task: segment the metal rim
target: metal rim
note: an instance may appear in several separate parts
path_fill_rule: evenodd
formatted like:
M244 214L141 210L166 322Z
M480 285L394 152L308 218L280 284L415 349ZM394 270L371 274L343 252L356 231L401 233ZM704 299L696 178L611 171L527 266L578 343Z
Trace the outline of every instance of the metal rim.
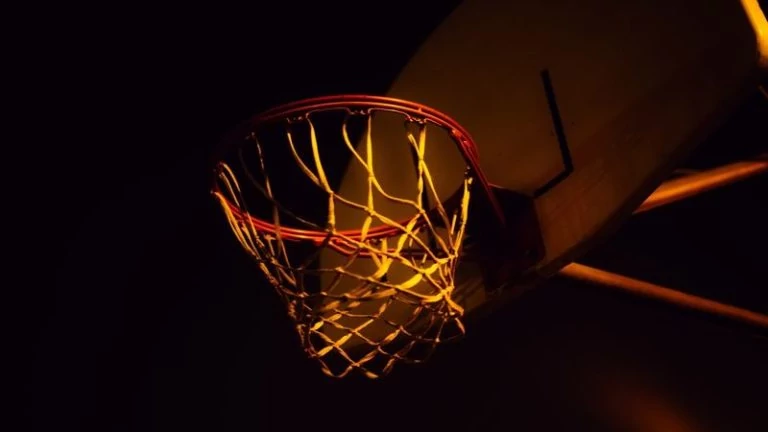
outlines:
M310 98L288 103L272 108L253 117L236 130L246 126L254 129L261 125L298 115L305 116L316 112L336 109L359 110L385 110L405 114L409 120L430 122L437 126L446 128L454 139L473 175L473 179L478 182L499 220L500 226L504 225L503 212L492 191L491 187L479 165L479 157L476 144L464 127L448 115L423 104L391 97L351 94L347 94ZM317 244L328 242L333 243L332 238L336 235L344 236L358 241L362 239L362 230L338 230L336 234L323 231L277 226L268 221L254 217L244 212L223 195L215 177L213 183L213 192L219 195L234 214L242 221L246 216L252 225L259 230L276 234L287 240L311 241ZM373 239L391 237L399 232L398 228L385 225L380 225L369 229L365 236L366 239ZM222 142L222 149L228 149L232 144L234 133ZM214 173L216 177L220 172L217 159ZM443 204L451 200L451 196Z

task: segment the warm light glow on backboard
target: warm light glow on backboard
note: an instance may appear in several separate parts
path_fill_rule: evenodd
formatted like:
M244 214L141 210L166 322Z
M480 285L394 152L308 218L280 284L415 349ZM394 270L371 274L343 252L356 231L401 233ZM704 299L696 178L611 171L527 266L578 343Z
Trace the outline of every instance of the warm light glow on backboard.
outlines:
M754 30L757 39L758 61L762 69L768 72L768 21L766 18L765 14L757 0L742 0L742 4L749 20Z

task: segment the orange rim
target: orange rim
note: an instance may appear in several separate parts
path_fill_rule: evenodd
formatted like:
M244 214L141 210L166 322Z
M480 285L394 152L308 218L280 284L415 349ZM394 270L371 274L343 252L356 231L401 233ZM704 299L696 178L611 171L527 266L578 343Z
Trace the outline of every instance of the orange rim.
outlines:
M405 115L408 120L426 121L449 130L473 175L473 179L478 182L498 219L500 226L504 227L504 218L500 205L492 191L491 187L479 165L479 157L476 144L467 131L455 120L446 114L422 104L390 97L363 95L336 95L311 98L289 103L270 109L250 119L244 124L254 130L261 125L296 116L307 116L317 112L338 109L345 109L349 111L361 110L365 112L373 110L398 112ZM267 221L251 216L227 199L214 178L213 192L221 197L233 213L240 220L247 219L257 230L280 235L284 239L298 241L311 241L317 244L328 242L333 246L333 235L340 235L359 241L363 239L362 230L345 230L332 233L326 230L311 230L279 226ZM369 228L365 236L366 240L394 236L399 232L398 228L384 225ZM230 138L221 143L224 150L233 144ZM221 172L217 164L215 171L216 177ZM402 221L402 225L407 224L407 220Z

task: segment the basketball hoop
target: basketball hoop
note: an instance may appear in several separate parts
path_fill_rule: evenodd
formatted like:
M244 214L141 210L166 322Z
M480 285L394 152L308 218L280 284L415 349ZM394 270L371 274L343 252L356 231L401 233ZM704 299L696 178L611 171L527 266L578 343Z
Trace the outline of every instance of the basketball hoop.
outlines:
M304 100L274 108L248 121L225 142L216 164L213 191L239 243L249 253L285 303L307 354L319 361L324 373L340 378L356 370L373 379L388 373L397 362L419 362L425 360L439 343L464 333L462 322L463 308L453 299L456 265L463 245L471 194L476 190L498 219L499 226L504 226L504 214L479 166L476 147L469 134L453 119L426 106L394 98L357 95L341 95ZM398 117L404 126L402 143L410 147L416 179L412 196L396 196L386 190L374 169L374 117L386 115ZM442 131L454 143L466 163L462 183L447 197L438 192L425 156L429 137L427 129ZM364 170L367 193L359 201L344 195L332 180L331 164L322 152L329 151L319 128L322 123L356 169ZM297 174L288 176L288 182L304 181L312 191L323 197L323 217L312 219L298 212L283 199L305 194L304 189L290 187L292 194L277 195L274 173L292 165ZM360 222L355 229L340 228L338 215L341 210L358 213ZM287 164L274 165L267 153L285 151ZM406 219L386 212L394 206L411 209ZM353 123L359 126L359 138L352 138ZM252 157L250 164L244 156L247 151Z

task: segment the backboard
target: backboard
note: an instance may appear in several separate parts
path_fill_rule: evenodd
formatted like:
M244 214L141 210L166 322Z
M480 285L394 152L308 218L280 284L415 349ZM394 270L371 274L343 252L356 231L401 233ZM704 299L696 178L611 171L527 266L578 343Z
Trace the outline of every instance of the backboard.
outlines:
M398 77L388 95L418 102L448 113L469 131L478 145L481 168L492 184L533 198L545 253L521 285L549 276L577 257L629 215L687 153L722 121L768 70L768 24L756 0L641 0L618 2L609 0L561 1L520 1L466 0L430 36ZM488 303L497 287L488 287L482 276L482 263L464 263L457 272L457 291L470 312ZM378 173L395 189L412 187L415 178L402 170L402 162L409 157L405 148L389 145L377 160ZM429 159L430 167L447 187L460 181L463 161L447 154ZM350 169L341 184L343 194L361 195L365 182L360 173Z
M370 376L379 376L366 366L375 358L384 358L383 374L416 344L424 344L428 353L442 340L444 323L464 332L459 318L488 308L556 273L618 226L660 184L680 160L722 122L737 105L758 86L768 70L768 24L756 0L670 0L520 1L466 0L434 31L399 75L387 96L401 100L393 111L387 100L375 113L364 106L370 96L337 96L288 104L257 116L248 127L254 129L278 117L285 130L263 135L249 134L254 163L239 162L246 170L261 171L261 181L247 175L265 201L258 205L247 205L229 165L218 165L225 186L217 192L235 233L285 300L308 354L320 360L329 375L343 376L356 367ZM347 97L363 104L345 107L339 127L323 130L315 119L319 105L335 107ZM278 194L325 213L325 221L309 222L278 202ZM310 227L307 256L296 263L284 239L306 240L307 231L295 231L286 218ZM472 187L488 179L494 190L478 201ZM324 361L329 354L341 354L342 371L334 372ZM369 236L381 229L396 227L390 240ZM421 255L402 253L405 242L418 243ZM351 134L347 128L350 117L359 117L364 123ZM462 197L450 216L443 210L458 194ZM429 212L439 212L444 223L433 225ZM488 218L487 208L501 208L498 219ZM265 159L295 162L265 167ZM339 145L324 145L331 131ZM303 281L312 272L316 289ZM428 226L430 232L410 230L415 225ZM418 118L430 112L436 124ZM269 179L275 174L285 177L277 183ZM299 187L302 178L315 186ZM353 247L342 251L337 240ZM473 143L469 156L463 143ZM402 346L392 342L406 335Z

